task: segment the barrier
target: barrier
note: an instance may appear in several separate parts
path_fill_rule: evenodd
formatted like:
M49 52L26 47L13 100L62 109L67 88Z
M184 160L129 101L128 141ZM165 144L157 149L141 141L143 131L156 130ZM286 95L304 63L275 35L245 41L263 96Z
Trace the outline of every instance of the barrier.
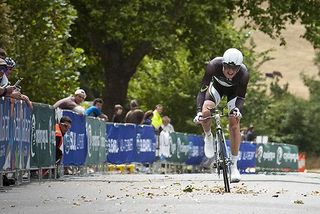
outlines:
M104 162L105 162L106 150L106 123L100 120L92 117L86 117L86 125L87 145L88 147L87 152L86 165L93 165L100 164Z
M31 122L31 114L29 109L24 102L20 100L16 100L2 97L0 100L0 129L0 166L2 170L7 170L26 169L30 168L30 153L29 151L31 139L30 140Z
M31 163L30 161L31 168L46 168L55 166L55 154L56 156L55 149L55 111L50 105L38 103L33 103L32 117L31 140L31 146L30 150L31 158Z
M64 136L64 141L63 146L64 150L63 159L63 165L66 166L83 166L85 163L87 155L87 144L86 125L86 121L85 116L81 115L78 114L71 111L64 110L63 112L63 116L67 116L71 118L72 122L72 124L71 128Z
M138 126L134 124L119 124L117 123L113 124L107 123L107 153L106 158L107 162L115 164L121 164L134 162L147 163L152 163L155 161L156 145L156 139L154 129L150 126Z
M9 142L12 130L13 129L9 126L12 125L10 118L10 110L11 110L9 98L1 97L0 100L0 170L10 168L10 159L7 160L7 157L10 157L11 155Z
M63 162L64 166L78 166L97 165L107 162L114 164L141 163L153 164L156 160L157 145L155 132L152 126L107 123L95 118L82 116L70 111L62 111L62 115L69 116L72 120L72 126L70 130L64 137L64 151ZM56 111L49 105L34 102L32 113L23 101L0 97L0 171L51 168L55 167L55 119ZM238 167L242 173L252 173L262 171L298 171L298 146L283 144L256 144L242 141L240 148ZM159 139L159 149L160 159L180 166L185 165L200 166L205 159L203 136L176 132L171 133L161 132ZM230 142L227 140L228 147L230 150Z
M155 161L156 157L156 137L154 129L152 126L141 125L137 125L139 126L136 126L136 145L134 161L136 162L143 163L152 163Z
M268 143L266 144L257 144L256 157L257 161L256 162L256 167L257 171L297 171L298 167L298 148L296 145L282 144L272 143Z

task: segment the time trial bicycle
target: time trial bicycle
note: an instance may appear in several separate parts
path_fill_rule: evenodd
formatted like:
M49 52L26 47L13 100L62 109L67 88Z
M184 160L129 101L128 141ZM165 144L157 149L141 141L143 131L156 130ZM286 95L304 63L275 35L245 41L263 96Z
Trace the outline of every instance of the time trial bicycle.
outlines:
M222 111L220 111L216 109L213 109L209 111L211 111L211 115L207 117L203 117L199 120L203 121L209 119L213 119L215 122L215 132L214 145L215 153L214 160L215 164L214 164L217 169L218 176L220 177L221 171L222 173L224 182L224 186L225 192L230 192L230 185L231 171L230 169L231 165L231 161L229 151L228 151L224 133L222 128L221 125L221 117L224 116Z

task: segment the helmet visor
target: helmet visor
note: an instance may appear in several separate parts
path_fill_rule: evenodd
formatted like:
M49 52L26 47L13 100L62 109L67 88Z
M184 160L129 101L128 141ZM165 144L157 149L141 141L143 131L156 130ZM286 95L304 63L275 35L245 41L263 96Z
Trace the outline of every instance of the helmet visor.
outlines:
M223 63L223 65L224 69L231 70L238 72L240 68L240 65L236 65L232 62L233 63Z

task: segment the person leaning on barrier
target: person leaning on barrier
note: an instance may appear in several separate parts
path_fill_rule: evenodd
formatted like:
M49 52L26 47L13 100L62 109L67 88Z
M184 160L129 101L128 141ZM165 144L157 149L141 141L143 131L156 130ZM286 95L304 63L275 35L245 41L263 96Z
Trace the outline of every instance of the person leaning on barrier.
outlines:
M89 116L98 117L104 120L104 121L108 121L108 119L107 115L103 114L101 110L102 110L103 102L103 100L99 98L98 98L93 101L93 105L87 109L86 108L85 115Z
M7 69L7 64L4 59L0 58L0 96L11 96L15 90L17 88L14 86L10 86L10 84L6 75Z
M56 126L55 137L56 135L56 164L60 166L62 158L63 154L63 137L67 131L68 132L70 130L72 123L72 122L71 118L67 116L62 116L64 117L61 117L60 121Z
M112 122L117 123L122 123L123 121L123 108L120 104L116 104L114 107L114 113L112 118Z
M62 109L71 110L84 116L85 110L80 104L85 100L86 96L86 94L84 90L82 89L77 89L74 94L74 95L61 99L54 104L53 107Z
M8 77L12 72L16 64L14 60L8 57L7 57L4 59L0 58L0 64L4 62L1 60L4 60L7 66L7 68L5 71L5 75L3 75L1 81L0 85L5 85L5 87L7 90L8 91L9 88L14 88L14 90L10 93L7 92L6 95L4 96L9 96L13 98L18 99L25 101L29 108L32 109L33 107L32 103L29 98L29 97L21 93L21 86L17 85L13 86L10 86L10 81L9 83ZM1 52L0 50L0 54L1 56Z
M125 119L125 123L141 124L143 123L144 113L140 108L139 110L139 105L137 101L136 100L132 100L130 103L130 110L126 115Z
M143 124L146 125L152 125L152 123L153 111L151 110L147 110L149 111L145 112L144 117Z

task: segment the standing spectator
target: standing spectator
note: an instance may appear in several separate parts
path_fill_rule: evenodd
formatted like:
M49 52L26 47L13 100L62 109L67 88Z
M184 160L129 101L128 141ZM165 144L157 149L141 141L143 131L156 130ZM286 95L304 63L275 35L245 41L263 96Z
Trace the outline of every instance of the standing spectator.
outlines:
M139 105L137 101L136 100L132 100L130 103L130 110L126 115L125 119L125 123L143 124L144 113L140 108L139 110Z
M161 128L162 123L162 119L161 114L163 110L163 106L160 104L158 104L153 112L152 123L153 127L154 126L156 130L159 130L160 126Z
M246 136L246 140L249 141L255 141L256 137L255 130L254 132L254 127L251 123L247 131Z
M61 117L60 121L57 125L56 123L56 130L55 134L56 138L56 164L59 165L60 165L62 159L63 153L63 137L65 134L71 127L72 122L71 118L67 116L62 116L64 117Z
M117 123L122 123L123 121L123 107L119 104L118 104L114 106L114 113L112 118L112 122Z
M93 105L90 107L85 111L85 115L89 116L98 117L104 120L104 121L108 121L108 119L107 115L103 114L101 110L102 110L103 102L104 101L100 98L98 98L93 101Z
M74 94L73 96L70 96L62 99L56 102L53 106L55 108L59 108L64 109L71 110L83 115L85 113L85 109L81 106L80 105L85 99L86 98L86 94L84 90L82 89L77 89Z
M162 118L163 125L162 123L161 127L161 131L170 132L168 133L174 132L174 128L171 123L171 119L167 116L165 116L163 117Z
M146 125L152 125L153 110L152 112L152 110L148 110L144 115L144 119L143 124Z
M2 48L0 48L0 57L1 59L5 59L7 56L7 55L6 51Z

